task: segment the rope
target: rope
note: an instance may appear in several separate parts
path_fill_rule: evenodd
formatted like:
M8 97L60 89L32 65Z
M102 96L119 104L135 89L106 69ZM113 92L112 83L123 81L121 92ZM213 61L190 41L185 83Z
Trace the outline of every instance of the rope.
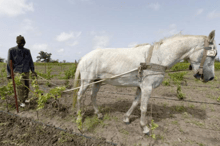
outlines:
M112 77L103 79L95 82L84 85L85 86L91 85L94 84L105 81L105 80L110 79L111 79L124 75L137 70L139 69L137 68L135 69L134 69L130 71L117 75L113 76ZM68 90L63 91L63 92L67 92L75 90L81 88L79 87L75 87L77 88L73 88Z
M50 83L56 86L58 86L56 84L52 82L45 79L39 75L38 76L44 80L45 80Z

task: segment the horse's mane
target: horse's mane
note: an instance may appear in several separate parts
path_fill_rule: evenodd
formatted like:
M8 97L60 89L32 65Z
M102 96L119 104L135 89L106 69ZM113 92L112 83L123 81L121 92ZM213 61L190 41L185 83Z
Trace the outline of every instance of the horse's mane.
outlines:
M159 47L162 43L163 45L163 41L164 43L167 39L168 40L179 37L202 37L207 38L207 36L201 35L184 35L180 32L178 33L168 37L164 37L164 38L159 40L158 42L154 42L153 45ZM141 46L150 45L152 44L146 43L142 44L139 44L134 47L135 48Z
M151 45L149 43L145 43L143 44L139 44L135 46L135 48L140 46Z
M160 45L164 42L168 40L173 39L179 37L202 37L207 38L207 36L201 35L184 35L180 32L178 33L168 37L165 37L157 42L154 42L153 45Z

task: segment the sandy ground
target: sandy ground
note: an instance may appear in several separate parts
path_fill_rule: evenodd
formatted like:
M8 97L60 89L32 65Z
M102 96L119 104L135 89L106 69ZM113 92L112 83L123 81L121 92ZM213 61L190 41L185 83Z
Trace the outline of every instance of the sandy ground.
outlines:
M128 125L124 124L122 120L124 115L130 107L134 98L135 91L136 89L132 87L118 87L107 85L102 86L97 96L97 103L101 111L105 116L103 120L98 120L91 105L90 94L88 90L84 96L85 100L85 112L83 122L83 134L98 138L103 138L110 142L116 143L120 145L136 146L141 145L145 146L150 145L168 145L185 146L189 145L210 146L218 146L220 143L220 102L216 102L220 91L220 71L216 71L216 75L217 79L211 82L203 83L194 79L193 75L190 71L184 78L187 82L187 87L184 83L182 86L182 91L185 95L186 99L182 101L178 100L176 91L177 87L175 85L167 86L162 85L153 90L151 97L148 104L147 119L149 124L152 119L160 126L153 131L156 135L156 139L143 135L139 125L140 119L140 105L135 109L131 116L131 123ZM61 99L59 100L61 107L59 112L56 105L52 105L52 100L48 101L44 109L38 111L38 117L36 110L36 101L32 101L29 106L20 110L19 116L32 119L71 131L78 133L80 133L75 122L76 118L76 109L72 109L72 92L63 94ZM41 88L46 92L50 89L43 82L39 82ZM0 110L6 110L6 105L5 101L1 101ZM58 85L63 85L65 81L61 82L54 80L53 82ZM0 135L5 138L7 134L1 130ZM16 113L15 108L10 108L10 112ZM12 96L10 104L11 103L12 106L14 101ZM2 128L2 120L0 121L0 128ZM8 126L3 126L6 130ZM168 78L167 74L165 79Z

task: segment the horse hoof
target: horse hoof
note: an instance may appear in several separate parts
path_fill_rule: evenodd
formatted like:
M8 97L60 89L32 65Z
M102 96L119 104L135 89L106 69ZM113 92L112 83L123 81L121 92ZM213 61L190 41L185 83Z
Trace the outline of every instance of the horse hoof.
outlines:
M102 114L98 114L98 119L102 120L103 119L103 115Z
M125 122L126 125L129 125L131 123L129 122Z
M144 135L150 136L150 132L146 132L148 133L144 133Z

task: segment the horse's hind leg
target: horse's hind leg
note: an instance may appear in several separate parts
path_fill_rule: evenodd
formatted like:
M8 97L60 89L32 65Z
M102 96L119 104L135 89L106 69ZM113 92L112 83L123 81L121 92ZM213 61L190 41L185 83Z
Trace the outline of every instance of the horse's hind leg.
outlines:
M87 89L89 87L88 82L83 82L82 80L81 84L80 89L78 92L77 101L77 106L78 104L77 109L77 114L81 109L81 99L83 95ZM79 119L79 114L78 117Z
M103 115L100 113L96 103L96 97L101 85L101 83L95 83L97 84L93 84L91 92L91 99L93 107L95 111L95 114L97 114L98 118L101 119L103 118Z
M131 107L124 116L124 117L123 121L127 124L129 124L130 120L129 122L129 117L135 108L136 108L140 101L141 93L141 89L138 87L137 87L135 99L134 100Z

